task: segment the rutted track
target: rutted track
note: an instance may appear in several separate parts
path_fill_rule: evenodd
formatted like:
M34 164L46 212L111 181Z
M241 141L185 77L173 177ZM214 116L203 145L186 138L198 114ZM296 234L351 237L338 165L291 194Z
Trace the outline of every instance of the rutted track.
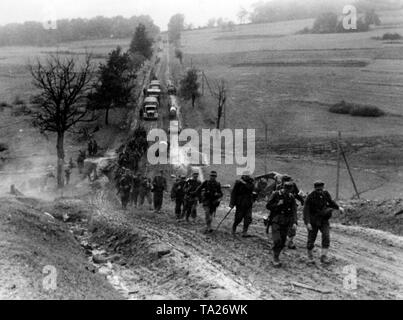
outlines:
M113 220L117 219L145 237L150 244L158 243L170 246L172 253L166 257L162 258L157 271L154 265L135 266L132 270L137 274L141 272L142 280L132 283L123 277L126 286L135 285L145 286L150 294L159 294L163 292L174 298L182 298L181 289L196 298L218 297L213 292L220 287L220 297L267 299L366 299L403 298L403 238L362 228L335 226L332 233L333 239L331 254L334 258L330 267L309 266L305 257L305 230L300 230L297 242L299 249L295 251L286 251L283 257L286 266L280 270L272 268L270 245L259 217L259 213L255 214L256 222L250 227L255 237L248 239L233 238L230 233L231 219L224 223L222 230L210 236L202 235L203 221L200 217L195 224L183 224L175 222L170 205L167 210L171 213L159 216L142 211L133 210L125 213L119 210L117 199L113 200L114 194L102 191L94 199L93 204L98 207L100 213ZM343 268L353 264L358 270L358 289L353 291L343 288ZM206 287L215 289L198 297L198 281L209 283ZM293 286L294 281L329 293L322 293ZM186 287L181 287L184 270L188 270ZM217 215L217 220L221 219L226 211L221 207ZM161 291L160 282L165 284L166 288Z
M362 228L335 226L332 231L332 265L323 268L319 263L313 266L307 264L305 247L306 231L301 227L296 240L298 251L285 251L282 257L285 266L281 269L273 269L271 262L271 245L261 221L262 215L259 207L255 208L255 220L250 229L255 237L248 239L234 238L230 233L232 218L227 219L220 231L208 236L201 234L205 224L200 216L195 224L178 223L174 218L172 205L165 199L167 214L157 215L141 210L132 209L126 212L119 210L119 203L113 190L104 189L97 192L91 202L97 209L98 214L105 217L108 221L132 230L145 243L139 244L131 265L123 268L117 267L115 271L119 286L125 288L131 298L139 299L150 298L197 299L213 298L246 299L403 299L403 238ZM357 290L350 290L342 284L346 276L343 271L346 266L354 266L357 270ZM150 249L155 245L169 246L170 254L156 260L147 259ZM159 122L146 124L148 129L165 125L162 117ZM227 209L223 207L218 211L216 221L222 219ZM158 68L160 75L164 75L164 64ZM309 288L302 288L297 284L303 284Z

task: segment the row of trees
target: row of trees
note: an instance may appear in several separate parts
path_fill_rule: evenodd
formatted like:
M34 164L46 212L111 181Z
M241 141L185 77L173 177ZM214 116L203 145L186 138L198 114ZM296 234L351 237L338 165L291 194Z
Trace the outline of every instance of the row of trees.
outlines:
M64 139L67 132L71 132L79 123L92 122L97 119L96 110L102 109L106 110L105 121L107 125L110 108L126 107L132 98L132 91L135 87L136 74L141 66L139 59L143 61L151 57L153 41L149 36L145 26L141 23L136 29L129 51L125 53L119 46L109 54L107 61L96 68L93 63L91 54L87 54L84 59L56 54L48 56L46 60L38 59L36 63L30 65L29 69L33 79L34 86L39 90L32 100L35 109L33 122L43 132L54 132L57 136L57 179L59 187L63 187L63 168L65 156L64 147Z
M293 20L314 18L329 12L341 14L343 7L347 4L355 6L359 12L363 13L373 10L396 10L403 7L403 1L399 0L357 0L349 2L347 1L321 0L306 0L302 1L286 0L274 0L269 2L258 2L252 6L251 13L241 7L241 9L238 14L238 18L241 23L247 19L252 23L263 23Z
M315 21L312 29L306 28L300 33L333 33L356 32L365 32L369 30L371 25L375 25L379 26L381 24L381 20L374 10L370 10L366 12L359 17L358 16L357 22L356 29L346 29L343 25L343 19L336 14L331 12L324 13L320 15Z
M60 20L46 24L41 22L27 22L20 24L16 23L7 25L0 27L0 46L21 45L35 45L39 46L52 44L62 42L114 38L131 38L134 29L142 23L147 29L150 36L155 37L159 34L160 30L149 16L145 15L140 16L134 16L130 18L125 18L121 16L110 18L100 16L90 19L66 19Z

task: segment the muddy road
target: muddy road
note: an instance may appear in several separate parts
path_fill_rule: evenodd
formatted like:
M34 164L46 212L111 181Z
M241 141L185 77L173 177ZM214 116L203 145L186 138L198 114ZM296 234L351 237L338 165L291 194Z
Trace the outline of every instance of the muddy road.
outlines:
M210 235L202 234L205 226L201 207L195 223L176 222L173 205L166 193L164 205L165 213L160 215L141 209L131 208L125 212L120 210L119 202L112 188L98 191L90 200L98 215L105 218L118 229L125 228L137 238L134 255L125 257L129 262L122 265L109 265L109 274L113 284L129 299L403 299L403 238L387 233L363 228L334 225L331 232L332 242L330 253L332 262L329 266L322 266L319 261L320 248L315 248L316 265L309 265L306 255L306 243L307 233L301 220L296 241L298 250L285 250L282 256L283 268L275 269L272 265L272 244L263 224L263 218L266 214L261 203L254 208L254 221L250 228L252 237L247 239L231 235L233 214L224 222L220 230ZM168 59L164 53L160 69L161 81L169 72L166 66ZM223 206L219 208L215 221L215 226L225 216L227 201L224 201ZM159 126L167 125L165 120L159 122ZM107 251L111 247L103 246Z
M218 232L207 236L203 234L204 220L200 211L196 223L177 222L174 217L172 204L165 198L165 213L159 216L145 210L132 208L126 212L119 210L119 203L112 191L101 190L92 199L92 203L97 209L98 215L105 216L110 222L130 229L138 238L135 256L125 257L131 262L123 266L115 265L111 266L112 278L126 297L132 299L152 299L156 298L177 299L403 299L403 238L387 233L363 228L334 225L332 229L331 263L328 267L321 265L319 261L320 247L316 248L316 265L309 265L306 256L306 233L301 220L297 240L297 250L286 250L282 256L284 265L282 269L275 269L272 265L271 241L266 234L262 221L263 213L255 208L254 221L250 229L253 237L248 239L231 236L232 215L224 223ZM221 206L215 220L215 226L225 216L226 208ZM353 275L350 270L356 270L356 289L347 282ZM154 256L155 250L166 252L163 256Z

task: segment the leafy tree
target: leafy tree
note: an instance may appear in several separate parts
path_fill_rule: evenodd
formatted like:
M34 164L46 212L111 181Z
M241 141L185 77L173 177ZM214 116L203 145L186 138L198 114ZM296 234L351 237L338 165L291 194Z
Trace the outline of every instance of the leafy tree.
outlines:
M224 19L221 17L217 19L216 22L217 26L220 28L222 28L225 23Z
M374 9L370 9L372 10L367 10L365 13L364 19L366 24L369 25L375 25L377 26L381 25L381 21L379 17L376 13Z
M85 106L87 102L88 93L92 85L93 79L93 71L91 55L86 55L84 61L80 61L77 57L64 58L59 55L50 55L45 62L38 60L35 64L31 64L28 68L33 79L33 84L39 91L32 100L38 109L34 114L34 123L40 128L41 132L53 132L57 134L57 180L59 188L62 188L64 184L63 173L63 168L65 156L64 147L64 139L66 132L81 122L89 122L94 120L94 118L88 118L89 112Z
M101 64L99 68L99 77L93 88L93 92L89 95L90 101L89 105L93 109L105 109L105 124L109 125L109 115L110 109L114 108L125 107L130 102L132 89L134 88L134 84L135 74L131 68L132 61L128 53L123 53L121 47L118 47L110 53L108 58L106 64Z
M130 47L130 51L132 54L139 53L145 57L146 59L150 59L153 53L152 47L153 43L153 40L148 36L145 25L141 24L140 23L136 29L136 30L131 43Z
M131 58L130 67L129 69L136 71L140 69L143 64L147 59L140 53L137 52L133 54L129 53Z
M169 41L172 43L178 43L181 38L181 33L184 29L185 27L184 26L185 18L183 14L174 14L176 15L172 16L169 22L168 27L168 31Z
M192 106L194 109L195 105L195 101L200 95L199 89L200 85L198 81L198 73L197 69L193 68L192 68L187 71L187 72L185 76L180 82L180 88L179 92L182 97L187 101L192 99Z
M322 14L318 16L314 23L313 30L314 33L335 33L339 22L338 17L335 13L329 12Z
M217 19L216 18L212 18L208 20L207 25L208 28L213 28L217 25L216 24Z
M237 15L238 19L239 19L239 23L241 24L245 23L245 21L249 14L247 10L245 8L241 7Z

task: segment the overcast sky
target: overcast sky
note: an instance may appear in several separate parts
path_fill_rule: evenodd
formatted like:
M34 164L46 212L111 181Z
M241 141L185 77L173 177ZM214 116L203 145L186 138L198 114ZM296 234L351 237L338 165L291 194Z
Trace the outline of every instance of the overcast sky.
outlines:
M155 22L161 29L165 30L170 17L176 13L185 13L186 21L193 23L195 26L204 25L210 17L221 17L235 20L238 12L241 6L250 9L251 4L255 3L259 0L0 0L0 25L14 22L35 21L42 21L49 20L50 16L54 16L58 19L65 18L78 18L76 17L88 18L100 15L109 17L120 15L127 17L142 14L147 14L151 16Z

